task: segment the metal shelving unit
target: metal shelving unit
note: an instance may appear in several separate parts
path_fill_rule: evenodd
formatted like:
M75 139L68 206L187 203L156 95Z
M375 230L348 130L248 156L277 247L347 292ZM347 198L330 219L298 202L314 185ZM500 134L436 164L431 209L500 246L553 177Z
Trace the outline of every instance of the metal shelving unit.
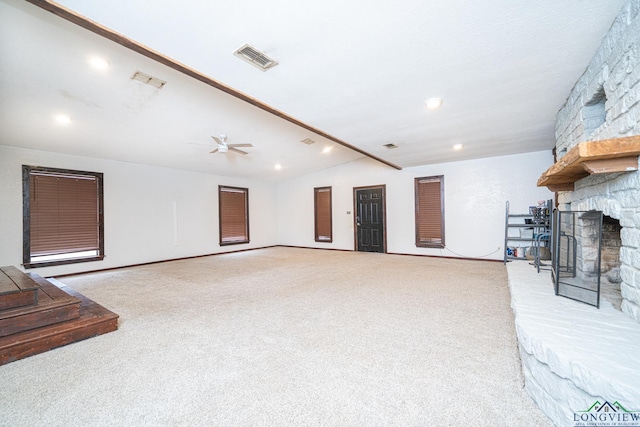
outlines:
M525 248L533 248L535 264L539 270L541 265L540 258L541 247L547 247L550 238L551 230L551 200L549 200L544 207L531 207L530 212L526 214L518 213L511 213L509 207L509 201L506 202L505 223L504 254L504 263L513 260L526 260L525 253L518 253L519 250L525 251ZM524 236L519 230L525 230L530 231L531 236ZM517 230L518 236L514 235L514 230ZM522 245L522 243L528 243L528 245Z

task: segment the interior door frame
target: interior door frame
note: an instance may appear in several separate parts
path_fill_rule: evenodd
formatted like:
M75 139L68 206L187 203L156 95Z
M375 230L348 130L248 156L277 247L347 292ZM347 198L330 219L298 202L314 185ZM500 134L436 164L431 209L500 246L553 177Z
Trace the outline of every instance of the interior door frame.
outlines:
M358 211L357 208L357 194L358 190L381 189L382 193L382 215L383 237L383 253L387 254L387 246L386 205L386 184L379 185L373 185L369 186L353 187L353 218L354 240L354 251L358 251L358 236L357 219L356 221Z

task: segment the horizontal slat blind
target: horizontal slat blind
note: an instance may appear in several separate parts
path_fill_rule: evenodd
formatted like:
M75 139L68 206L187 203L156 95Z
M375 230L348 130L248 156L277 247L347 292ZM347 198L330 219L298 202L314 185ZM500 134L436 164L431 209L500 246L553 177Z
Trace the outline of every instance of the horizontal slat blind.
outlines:
M59 254L69 253L99 249L98 181L96 177L88 176L69 176L32 172L30 180L30 247L32 256Z
M248 228L248 190L244 189L228 187L219 187L220 218L220 240L221 244L228 243L240 243L249 241Z
M416 178L416 245L442 245L444 237L442 197L442 177Z
M315 198L315 240L321 242L332 242L332 229L331 194L331 187L314 188Z

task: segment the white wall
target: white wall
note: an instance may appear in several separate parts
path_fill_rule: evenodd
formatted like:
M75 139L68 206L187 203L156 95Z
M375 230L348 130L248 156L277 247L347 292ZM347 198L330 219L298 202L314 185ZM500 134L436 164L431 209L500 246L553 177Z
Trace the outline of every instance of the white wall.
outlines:
M277 193L275 184L158 167L0 146L0 265L20 265L22 261L22 199L21 168L22 164L99 172L104 173L105 243L105 259L100 261L29 270L44 276L100 269L191 256L267 246L276 244ZM249 188L250 244L219 247L217 188L220 184ZM176 215L177 233L174 233L174 203Z
M505 201L510 199L513 211L526 212L530 205L553 196L546 188L536 188L537 178L554 162L549 151L408 168L399 172L367 158L279 184L265 183L165 168L0 146L0 265L20 265L22 261L22 199L21 168L22 164L100 172L104 173L105 211L105 260L30 270L45 276L78 272L191 256L281 244L286 245L354 250L353 211L353 187L386 184L387 236L387 251L393 253L417 254L502 259ZM414 241L414 177L444 175L445 187L445 249L416 248ZM219 184L249 188L251 244L219 247L217 189ZM313 187L332 186L333 220L333 243L314 242ZM177 214L177 245L174 245L174 202Z
M353 205L353 187L385 184L386 188L387 236L387 251L391 253L417 254L496 259L503 259L505 203L509 199L512 212L527 213L529 206L536 204L538 200L553 199L553 193L536 185L537 180L546 169L554 163L551 151L531 153L408 168L398 171L366 159L354 162L278 184L278 243L284 245L354 250ZM415 246L414 177L444 175L445 191L445 249L419 248ZM333 220L333 243L314 242L313 187L332 186Z

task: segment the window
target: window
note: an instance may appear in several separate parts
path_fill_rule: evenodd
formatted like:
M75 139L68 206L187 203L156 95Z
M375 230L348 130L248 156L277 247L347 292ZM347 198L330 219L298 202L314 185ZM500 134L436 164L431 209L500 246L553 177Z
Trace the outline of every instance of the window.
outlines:
M220 246L234 244L249 243L248 189L222 186L219 186L219 210Z
M104 258L103 184L103 174L99 173L37 167L23 165L23 263L26 268L30 268L100 260Z
M331 187L314 188L314 200L315 222L315 242L332 242L332 216L331 193Z
M432 177L415 178L415 200L416 246L422 247L445 248L444 231L444 176L432 176Z

